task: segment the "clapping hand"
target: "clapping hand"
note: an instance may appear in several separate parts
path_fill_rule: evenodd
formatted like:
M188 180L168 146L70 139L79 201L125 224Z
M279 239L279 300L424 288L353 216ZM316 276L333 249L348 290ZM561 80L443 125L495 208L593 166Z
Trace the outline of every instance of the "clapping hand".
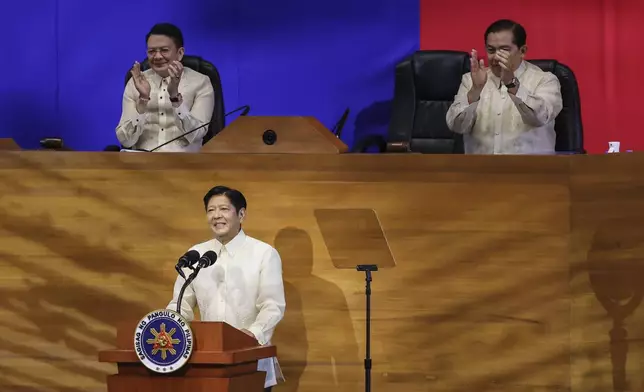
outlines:
M168 72L170 76L170 82L168 85L168 92L171 97L176 97L178 94L178 88L182 73L183 73L183 64L179 61L176 60L171 62L168 66Z
M514 78L514 73L512 63L510 59L510 53L505 50L499 50L496 54L499 64L502 69L501 80L503 84L507 84L511 83Z
M473 87L480 91L485 85L487 81L487 68L484 63L484 59L478 59L477 51L473 49L471 52L470 64L471 70L471 74L473 85Z
M131 71L134 84L141 98L146 99L150 99L150 94L151 88L149 83L146 77L142 74L139 62L135 62L133 67Z

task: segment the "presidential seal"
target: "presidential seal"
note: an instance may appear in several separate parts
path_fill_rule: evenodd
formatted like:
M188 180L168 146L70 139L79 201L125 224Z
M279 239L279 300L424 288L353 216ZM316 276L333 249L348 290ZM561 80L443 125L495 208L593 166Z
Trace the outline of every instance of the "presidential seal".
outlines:
M136 328L134 336L134 346L136 354L144 366L156 373L170 373L179 369L187 363L193 351L193 335L188 321L177 312L168 309L154 310L141 319Z

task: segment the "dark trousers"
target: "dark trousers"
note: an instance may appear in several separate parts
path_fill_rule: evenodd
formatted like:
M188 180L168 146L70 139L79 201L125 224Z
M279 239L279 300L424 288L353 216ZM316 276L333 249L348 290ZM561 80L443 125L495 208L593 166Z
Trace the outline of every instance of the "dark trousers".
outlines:
M267 387L269 388L265 388L264 391L265 392L271 392L272 388L273 387Z

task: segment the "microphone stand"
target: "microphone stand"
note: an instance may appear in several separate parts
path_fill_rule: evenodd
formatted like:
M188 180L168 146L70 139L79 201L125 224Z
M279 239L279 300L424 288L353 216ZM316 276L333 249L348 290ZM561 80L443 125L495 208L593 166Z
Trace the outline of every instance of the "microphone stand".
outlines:
M371 272L378 271L378 265L371 265L363 264L356 267L357 271L361 271L365 272L365 281L366 285L365 289L366 303L366 348L364 364L365 374L365 392L371 392L371 370L372 366L371 353L371 310L371 283L372 279Z
M184 272L182 271L181 264L177 264L175 267L175 269L177 272L182 278L186 279Z
M178 298L177 309L177 314L178 312L181 316L181 306L184 293L188 285L190 285L200 271L202 267L199 265L194 271L193 273L189 275L189 276L184 283L180 291Z
M150 150L140 150L146 152L154 152L160 148L165 146L190 134L202 128L210 125L214 120L212 120L196 128L184 133L179 136L172 139ZM244 110L239 116L246 116L250 110L250 106L244 105L225 114L224 117L239 111Z
M165 146L188 135L200 129L210 125L211 123L212 122L208 122L196 128L184 133L179 136L172 139L150 150L142 150L145 152L153 152L159 149L160 148Z

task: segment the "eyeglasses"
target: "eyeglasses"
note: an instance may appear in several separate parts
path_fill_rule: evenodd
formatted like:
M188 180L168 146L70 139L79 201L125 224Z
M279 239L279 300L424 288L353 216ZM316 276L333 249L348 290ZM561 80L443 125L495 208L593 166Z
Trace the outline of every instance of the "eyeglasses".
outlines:
M169 54L171 50L167 47L162 47L164 48L151 48L147 50L147 53L148 57L153 57L156 53L160 53L164 57Z

